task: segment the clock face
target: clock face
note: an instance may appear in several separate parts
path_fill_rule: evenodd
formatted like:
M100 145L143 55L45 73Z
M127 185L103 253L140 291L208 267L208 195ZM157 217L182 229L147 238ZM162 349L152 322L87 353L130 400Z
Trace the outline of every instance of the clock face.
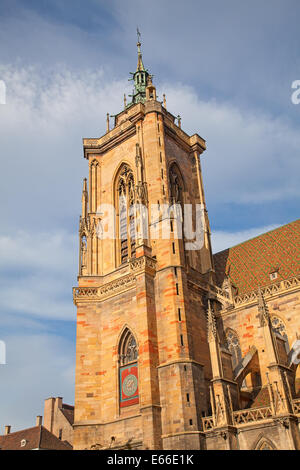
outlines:
M128 375L127 375L123 382L122 388L124 395L126 395L128 397L133 396L137 390L138 386L138 383L136 375L130 374Z

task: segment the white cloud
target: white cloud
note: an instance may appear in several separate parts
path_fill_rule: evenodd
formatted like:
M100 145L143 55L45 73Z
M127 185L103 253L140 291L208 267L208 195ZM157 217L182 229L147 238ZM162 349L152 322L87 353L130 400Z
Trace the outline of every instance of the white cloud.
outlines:
M31 335L9 336L4 338L6 345L6 365L0 365L1 382L0 423L0 434L4 433L4 426L8 424L12 425L12 432L18 430L34 426L36 415L43 415L44 399L53 396L63 396L66 403L74 404L74 378L75 346L67 340L53 335L42 334L38 335Z
M207 101L200 100L195 91L191 88L180 85L172 85L166 84L163 88L167 95L167 106L176 116L180 111L183 129L191 133L199 133L207 142L207 149L202 158L203 163L204 183L206 190L207 204L235 203L250 204L263 203L300 197L300 187L299 183L300 163L299 153L300 145L300 136L297 128L292 125L287 119L274 119L269 115L258 112L241 110L227 102Z
M7 104L0 107L0 152L3 172L6 176L2 181L1 213L3 226L11 229L28 228L40 231L57 229L58 225L65 227L77 224L80 205L81 179L87 174L88 166L82 155L82 137L92 137L102 135L105 131L107 112L114 113L118 112L122 106L124 91L129 91L128 81L107 82L101 71L95 72L86 70L80 73L73 73L66 69L60 68L45 74L41 68L9 66L11 67L0 67L0 75L7 85Z
M129 92L130 88L126 78L118 81L108 81L103 71L88 71L75 73L65 68L57 69L48 74L35 67L11 67L0 68L0 73L7 85L7 105L0 107L0 154L3 161L2 167L5 177L2 182L1 212L3 225L12 228L35 228L40 232L44 229L71 226L75 233L80 204L81 178L87 174L87 163L82 156L82 136L101 136L105 131L105 112L116 113L122 109L122 98L124 91ZM192 133L197 132L207 140L207 150L203 156L203 172L208 204L238 203L251 204L290 199L300 196L298 177L300 170L299 150L300 146L300 136L297 129L289 121L258 112L242 110L230 103L201 100L194 89L180 84L165 83L158 91L160 95L166 91L168 109L176 115L181 113L183 129Z
M279 225L272 224L274 225L267 225L269 226L258 227L241 231L232 232L224 231L217 230L212 233L212 247L214 254L225 249L229 248L262 234L275 229L279 227Z
M6 316L11 312L26 316L57 320L75 320L74 307L72 301L72 286L75 285L78 265L77 260L77 251L78 247L77 234L71 235L66 232L48 233L31 233L23 231L9 236L0 236L0 275L2 287L0 299L1 321L7 323Z

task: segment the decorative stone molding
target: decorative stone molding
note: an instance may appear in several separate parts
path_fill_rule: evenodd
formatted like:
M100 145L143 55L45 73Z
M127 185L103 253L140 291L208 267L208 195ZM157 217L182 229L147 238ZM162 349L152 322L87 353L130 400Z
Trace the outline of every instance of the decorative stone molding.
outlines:
M282 292L291 291L295 289L300 289L300 275L288 279L277 282L261 288L261 292L265 299L273 296ZM234 297L234 306L238 307L245 304L256 303L258 300L258 290L243 294Z
M285 429L289 429L290 425L290 422L288 418L286 417L279 417L281 418L276 418L274 421L282 425Z
M147 256L142 256L142 257L131 259L129 263L131 271L136 273L139 272L144 272L146 271L150 273L150 274L154 274L156 271L156 260Z
M232 412L232 421L234 426L246 425L271 419L273 415L272 414L272 410L270 406L266 407L256 408L250 409L246 409ZM206 432L216 428L216 422L213 416L209 416L211 417L206 417L202 418L203 430Z
M293 408L294 414L299 416L300 414L300 398L293 400Z
M272 417L272 410L270 406L266 407L256 408L250 409L252 408L233 412L233 423L236 425L240 425L247 424L264 420L269 419Z
M75 304L79 301L103 300L135 287L136 283L136 275L141 272L147 272L153 275L156 271L156 262L154 259L147 256L143 256L129 261L129 266L132 273L107 283L99 287L73 287L73 300Z
M120 278L116 280L110 282L102 286L93 288L89 287L73 287L73 300L75 304L79 301L102 300L108 298L135 287L136 281L134 275L128 275Z

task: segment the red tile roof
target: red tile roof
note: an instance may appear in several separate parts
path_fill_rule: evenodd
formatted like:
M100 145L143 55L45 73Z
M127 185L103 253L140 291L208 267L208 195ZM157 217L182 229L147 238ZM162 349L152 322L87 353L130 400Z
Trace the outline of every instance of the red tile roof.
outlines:
M263 387L262 387L255 398L251 406L251 408L256 408L265 407L270 405L270 399L269 392L267 386Z
M61 409L61 411L70 424L73 425L74 421L74 406L68 405L63 404L63 406Z
M31 450L35 449L46 450L72 450L72 446L66 442L60 440L43 426L34 427L15 432L5 435L0 436L0 450ZM25 445L21 447L21 442L22 440L26 441Z
M298 220L261 235L228 249L222 251L214 255L214 261L217 279L217 284L221 286L225 276L229 277L234 286L238 289L238 293L242 294L281 280L289 278L300 274L300 218ZM278 268L278 277L272 281L270 278L270 273Z

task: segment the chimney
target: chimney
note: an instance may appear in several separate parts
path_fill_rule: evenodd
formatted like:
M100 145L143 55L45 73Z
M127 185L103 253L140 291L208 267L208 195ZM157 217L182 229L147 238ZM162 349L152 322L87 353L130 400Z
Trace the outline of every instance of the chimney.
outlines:
M42 416L38 415L36 418L36 426L41 426L42 424Z
M63 398L61 397L56 397L55 400L55 408L57 409L61 409L62 407L62 402Z
M11 430L11 425L6 425L5 428L5 435L6 435L10 434Z
M53 431L54 411L55 398L51 397L45 400L44 411L44 427L51 432Z

